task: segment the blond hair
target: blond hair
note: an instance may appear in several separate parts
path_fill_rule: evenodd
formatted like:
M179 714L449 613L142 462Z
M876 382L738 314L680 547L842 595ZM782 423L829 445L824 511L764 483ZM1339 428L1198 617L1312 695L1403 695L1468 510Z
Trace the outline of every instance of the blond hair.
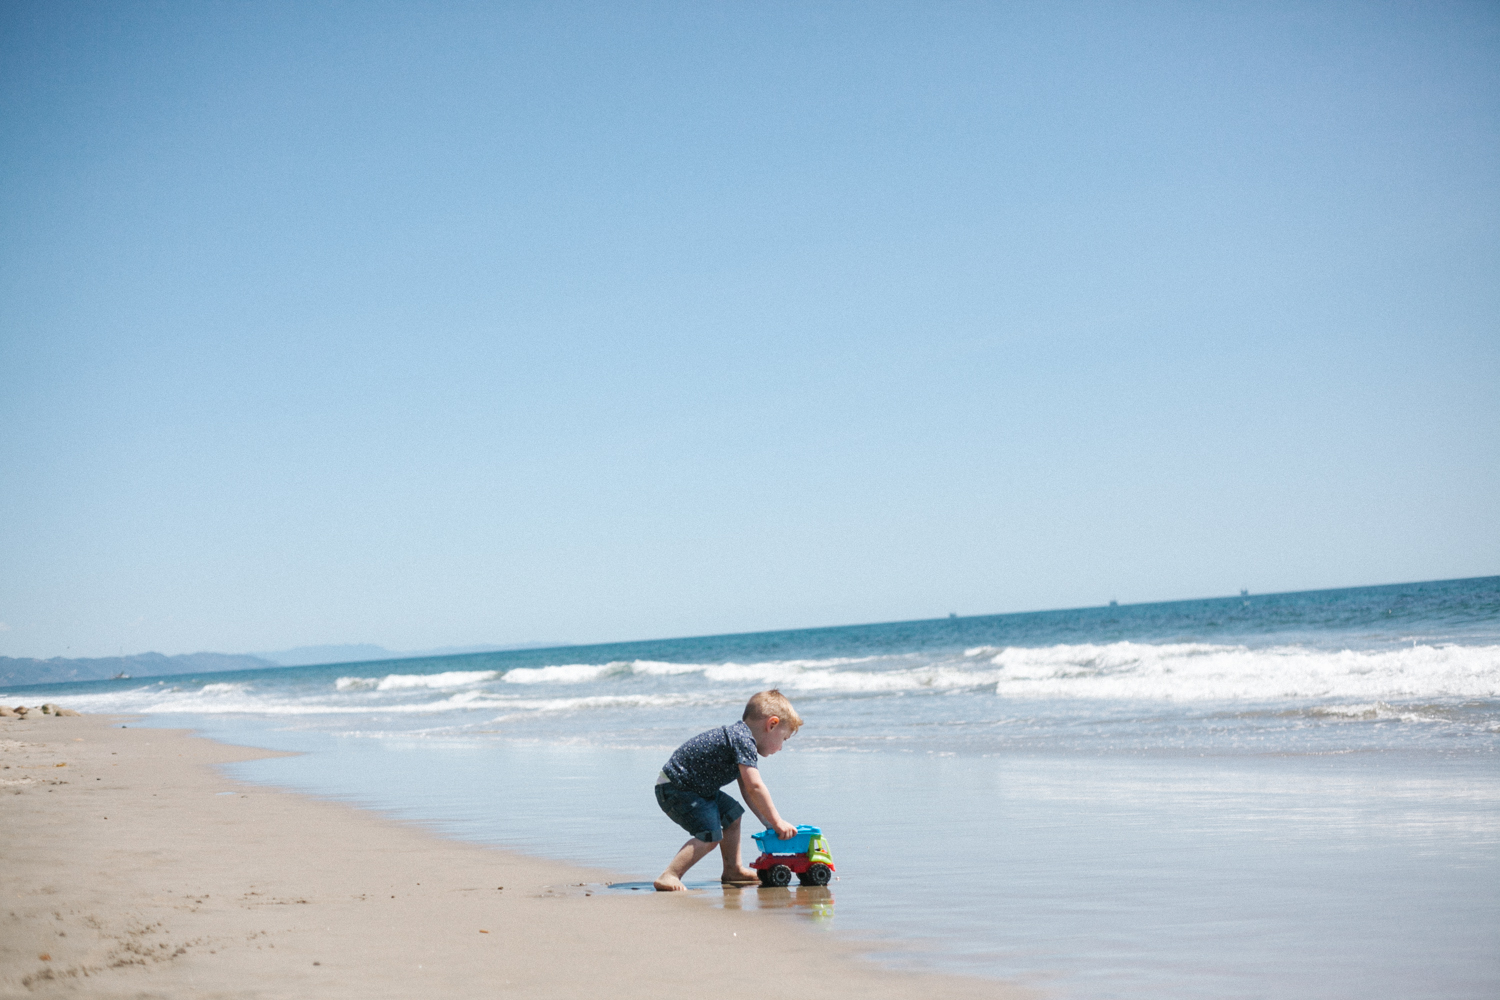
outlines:
M772 689L754 694L749 700L741 719L748 722L753 719L767 719L774 716L789 724L792 732L796 732L802 724L802 720L788 700L779 690Z

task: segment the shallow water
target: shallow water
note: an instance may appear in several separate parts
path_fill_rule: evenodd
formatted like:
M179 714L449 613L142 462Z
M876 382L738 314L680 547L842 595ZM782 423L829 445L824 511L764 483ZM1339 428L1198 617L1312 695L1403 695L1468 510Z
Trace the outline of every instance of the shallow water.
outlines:
M766 762L764 770L788 816L816 819L829 832L840 879L826 890L703 890L738 908L784 908L817 926L880 943L879 961L903 967L955 969L1049 985L1067 997L1247 997L1482 996L1500 982L1495 949L1500 925L1500 780L1491 760L1382 751L1337 755L1127 756L787 753ZM309 755L235 765L238 777L342 797L431 825L449 835L601 865L647 883L683 838L667 820L643 807L659 754L649 750L442 740L343 740L304 732L275 743L311 750ZM715 857L694 874L713 878ZM250 736L214 726L223 739Z
M793 697L808 725L762 768L784 816L824 827L840 872L829 890L700 889L727 907L781 909L808 928L870 940L881 963L1018 979L1069 997L1492 997L1500 991L1500 578L1385 588L543 651L50 687L50 696L89 711L145 711L153 724L191 726L228 741L308 753L234 766L239 777L349 799L463 837L604 867L639 885L656 874L685 836L656 810L650 786L666 755L687 736L737 717L747 693L775 683ZM712 879L713 857L692 874Z

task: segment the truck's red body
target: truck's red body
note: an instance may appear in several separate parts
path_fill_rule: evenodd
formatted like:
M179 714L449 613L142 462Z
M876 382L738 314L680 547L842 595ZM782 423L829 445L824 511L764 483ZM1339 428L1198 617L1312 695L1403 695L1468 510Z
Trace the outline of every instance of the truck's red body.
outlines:
M824 886L830 883L835 867L820 829L815 827L798 827L798 837L783 842L778 840L770 830L755 837L763 852L751 865L759 874L762 885L770 887L787 886L794 874L802 885ZM798 853L779 853L776 848L798 846L802 848Z

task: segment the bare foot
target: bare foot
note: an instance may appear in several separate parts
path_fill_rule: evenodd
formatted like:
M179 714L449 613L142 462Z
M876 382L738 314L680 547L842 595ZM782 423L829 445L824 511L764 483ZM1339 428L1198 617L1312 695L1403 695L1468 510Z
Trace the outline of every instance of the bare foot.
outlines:
M757 871L740 865L737 869L725 870L721 878L721 883L735 885L754 884L759 882L759 875Z
M664 873L653 882L654 888L658 891L686 891L686 888L680 879L669 874Z

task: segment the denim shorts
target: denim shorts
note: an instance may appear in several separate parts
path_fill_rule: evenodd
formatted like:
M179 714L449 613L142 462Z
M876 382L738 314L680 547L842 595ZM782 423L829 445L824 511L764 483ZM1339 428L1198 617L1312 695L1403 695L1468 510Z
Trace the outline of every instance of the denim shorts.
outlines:
M673 783L663 782L654 786L658 803L667 816L697 839L711 843L721 841L723 828L729 826L742 816L745 810L739 802L721 790L711 800Z

